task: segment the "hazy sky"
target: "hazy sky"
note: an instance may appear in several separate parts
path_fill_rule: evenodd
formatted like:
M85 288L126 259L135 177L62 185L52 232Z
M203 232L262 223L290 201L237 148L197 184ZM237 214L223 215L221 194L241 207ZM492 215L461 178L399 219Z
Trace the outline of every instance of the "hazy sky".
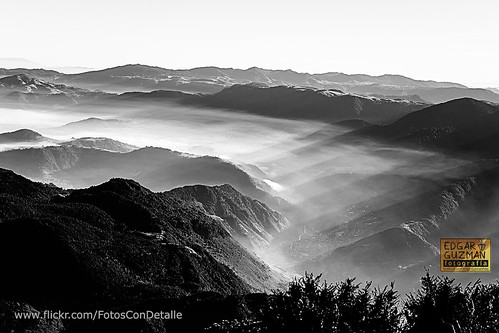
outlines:
M172 68L187 68L210 65L243 68L254 66L273 69L291 69L312 73L333 71L374 74L396 73L416 78L455 81L474 86L499 86L499 0L377 0L316 0L265 0L240 1L228 0L144 0L140 1L118 0L0 0L0 8L3 30L0 49L0 58L20 57L51 66L81 66L100 68L131 63L139 63Z

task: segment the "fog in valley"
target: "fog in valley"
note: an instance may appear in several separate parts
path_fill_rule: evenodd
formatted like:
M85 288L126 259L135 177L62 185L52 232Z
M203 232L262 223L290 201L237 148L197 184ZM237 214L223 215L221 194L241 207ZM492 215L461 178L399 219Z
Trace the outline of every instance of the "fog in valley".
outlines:
M499 0L396 3L392 1L300 2L166 1L24 1L2 2L4 31L0 53L0 272L0 332L63 333L102 332L198 333L381 332L499 332L499 134L499 90L497 54Z
M327 197L331 210L359 203L345 192L360 180L378 175L431 178L467 162L435 153L388 146L370 140L347 142L334 139L350 132L348 128L315 121L287 120L232 112L227 110L185 107L173 104L167 106L117 107L86 107L50 109L1 109L4 120L0 125L0 132L9 132L24 128L31 129L57 142L84 137L105 137L140 147L152 146L165 148L188 154L216 156L240 166L254 177L265 181L275 193L292 203L307 202L312 205L315 198ZM17 148L39 147L57 144L49 140L31 143L2 143L2 150ZM389 188L391 184L377 184L379 188Z
M153 192L176 197L200 209L215 225L223 227L238 243L272 268L272 286L307 271L322 274L323 279L335 281L353 276L381 285L396 280L402 292L411 291L427 268L437 273L440 237L476 237L474 230L480 230L480 237L495 234L497 194L495 190L499 177L497 146L499 142L498 96L490 90L469 88L453 82L420 81L395 75L382 76L331 74L322 75L251 68L246 70L212 68L175 70L139 65L126 65L99 71L70 75L43 71L4 70L6 77L0 77L0 168L10 169L25 177L67 189L78 189L106 183L112 178L131 179ZM248 272L239 275L261 287ZM99 91L85 89L99 83ZM366 85L375 89L370 93L362 90ZM253 265L238 262L240 269ZM116 94L118 88L129 92ZM224 260L231 265L233 258Z
M450 157L434 151L417 150L385 144L368 139L352 140L345 135L351 131L348 127L316 121L287 120L209 108L180 106L174 103L159 104L133 103L120 105L81 105L60 108L1 109L4 119L0 126L1 133L27 128L38 132L48 139L30 143L3 143L0 149L5 150L57 145L61 142L84 137L105 137L139 147L153 146L177 151L190 158L207 155L218 157L237 166L253 178L259 188L288 202L288 208L277 207L291 222L290 229L277 235L270 246L250 248L270 265L287 276L297 274L303 266L309 270L324 271L324 264L307 264L308 259L324 257L331 251L383 229L369 229L371 224L376 225L376 217L365 225L344 232L331 241L327 236L330 229L375 215L380 211L392 209L391 219L401 219L393 223L394 227L404 221L405 213L403 204L432 191L437 191L449 181L469 176L468 161ZM76 184L65 178L63 171L36 179L68 188L95 185L104 179L83 181ZM346 272L355 273L359 278L376 279L376 275L370 275L356 269L347 269ZM94 169L82 169L79 179L89 178ZM342 278L330 271L328 278ZM172 188L166 185L155 190L168 190ZM169 173L167 168L161 173Z

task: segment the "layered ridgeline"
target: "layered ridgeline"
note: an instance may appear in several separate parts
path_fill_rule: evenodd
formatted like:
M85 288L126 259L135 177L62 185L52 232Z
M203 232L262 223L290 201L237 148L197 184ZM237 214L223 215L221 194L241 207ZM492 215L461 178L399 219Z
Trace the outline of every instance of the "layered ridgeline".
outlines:
M74 107L80 110L99 108L103 106L113 107L133 107L142 108L148 104L167 106L171 103L198 108L211 108L229 110L233 112L241 112L277 118L313 120L331 123L351 119L361 119L376 123L385 123L393 121L409 113L423 108L429 104L424 102L399 99L362 96L329 89L305 88L282 86L270 86L259 84L233 85L213 94L191 94L178 91L126 92L119 95L107 93L90 91L61 84L55 84L23 75L17 75L13 77L5 77L0 80L9 81L13 80L18 85L6 85L0 89L4 93L0 97L0 106L20 108L28 108L41 107L47 108Z
M401 290L410 290L418 281L418 277L425 267L437 271L439 266L439 243L441 237L485 237L498 233L497 223L499 195L496 189L499 184L499 167L496 161L467 166L470 169L483 170L471 176L452 180L439 188L430 190L420 195L360 214L346 223L314 233L305 234L298 240L286 245L285 250L298 264L297 269L324 273L329 280L352 276L384 283L396 280ZM360 206L378 206L377 197L358 204ZM496 279L498 274L484 277L488 282Z
M16 131L0 134L0 144L4 143L0 156L0 167L10 169L24 176L34 180L54 183L64 187L85 187L96 185L114 177L132 178L154 191L166 191L180 186L200 184L209 185L229 184L244 194L262 201L276 209L285 209L290 208L284 199L271 195L271 188L263 182L252 177L236 165L216 157L190 155L162 148L149 147L141 148L107 138L84 137L67 141L50 139L30 130L25 129ZM40 148L34 143L41 143ZM19 145L23 149L16 149Z
M383 143L375 146L385 156L401 157L408 147L423 151L425 157L410 167L392 168L388 173L360 177L355 174L336 175L316 181L331 187L332 196L319 195L309 198L309 203L327 207L328 202L345 205L342 209L312 222L321 230L314 232L311 228L297 240L285 245L285 251L296 264L299 271L306 270L325 273L329 280L351 276L383 282L394 280L404 289L413 287L425 267L438 271L439 237L483 237L497 234L497 213L499 170L497 162L497 139L499 134L498 107L489 103L468 99L459 99L414 112L387 126L348 124L354 130L340 137L328 138L326 130L312 134L313 139L321 138L320 145L357 144L375 141ZM437 162L440 155L460 158ZM492 280L498 277L493 273L485 278ZM331 226L334 221L347 221L339 225ZM439 171L438 163L449 164ZM435 150L445 154L434 154ZM336 193L343 193L338 199ZM355 205L347 206L354 201Z
M439 103L462 97L469 97L499 103L499 95L491 90L470 88L457 83L416 80L399 75L389 75L373 76L362 74L347 74L335 72L318 74L300 73L290 70L270 70L254 67L245 70L228 68L206 67L183 70L175 70L142 65L126 65L107 69L76 74L64 74L49 70L9 69L0 69L0 75L6 76L21 74L26 74L50 81L88 89L122 93L128 91L174 90L195 93L216 93L227 87L237 84L262 83L271 86L287 86L310 87L318 89L334 89L355 94L375 95L414 100L424 100L430 103Z
M231 112L240 112L276 118L321 121L329 123L352 119L361 119L376 123L388 123L400 118L405 115L428 106L428 103L397 99L364 96L346 93L337 90L283 86L272 86L252 83L243 85L233 85L213 94L190 94L172 91L130 92L111 97L107 100L117 103L121 102L142 104L147 103L175 103L191 107L221 109Z
M22 129L10 132L0 133L0 143L2 150L11 150L21 146L26 148L40 146L44 147L57 145L58 146L76 147L85 148L92 148L114 152L129 152L139 148L139 147L108 138L100 137L88 137L74 138L70 140L58 140L44 136L38 132L28 129Z
M134 181L116 178L102 184L86 189L68 191L54 186L30 181L8 170L0 169L0 260L3 272L8 272L0 285L0 299L24 305L24 309L55 309L64 311L138 309L147 304L147 309L158 307L165 311L172 309L182 312L184 304L180 301L181 297L209 292L213 295L245 294L252 291L267 291L278 286L282 279L260 260L249 253L230 235L221 219L208 213L207 209L171 193L154 193ZM258 202L252 202L262 217L273 216L276 220L283 221L275 212ZM251 200L224 186L228 193L247 203ZM257 216L251 216L240 221L246 226L251 224ZM91 325L91 321L73 323L79 328ZM130 325L159 325L150 322L136 321ZM260 220L257 227L268 226L267 220ZM218 195L220 188L204 189ZM193 312L183 320L193 320Z
M39 79L24 75L0 78L0 81L15 82L0 87L0 106L19 108L33 108L37 107L50 108L74 107L78 110L84 110L106 107L133 107L142 108L148 104L168 106L172 103L180 105L201 108L212 108L228 110L232 112L241 112L277 118L322 121L330 123L352 119L360 119L376 123L385 123L394 121L413 111L422 109L429 104L422 101L363 96L342 92L338 90L281 86L271 86L260 84L233 85L213 94L191 94L178 91L128 92L118 95L109 93L97 92L60 84L55 84Z
M360 95L355 93L336 89L305 86L286 86L269 83L260 83L234 84L225 86L219 91L208 94L190 94L179 91L160 90L149 92L126 92L120 95L93 91L69 85L47 81L50 77L43 79L23 74L0 78L0 96L1 105L15 107L35 106L54 107L77 105L90 106L115 105L125 103L176 103L189 106L214 108L280 118L314 120L332 123L355 119L362 120L377 124L386 124L399 119L413 112L427 107L429 103L410 95L406 98L389 95L375 94ZM486 100L499 103L499 97L470 94L456 94L444 101L462 97L472 97L479 100ZM438 88L442 89L455 89L453 88Z
M385 123L393 121L409 113L424 108L427 104L418 102L354 95L335 90L323 90L312 88L303 88L280 86L273 87L264 85L247 84L249 85L237 85L227 88L216 94L201 96L197 99L192 98L179 100L183 103L191 105L197 105L205 107L220 108L279 118L292 119L318 120L330 123L352 119L359 119L377 123Z

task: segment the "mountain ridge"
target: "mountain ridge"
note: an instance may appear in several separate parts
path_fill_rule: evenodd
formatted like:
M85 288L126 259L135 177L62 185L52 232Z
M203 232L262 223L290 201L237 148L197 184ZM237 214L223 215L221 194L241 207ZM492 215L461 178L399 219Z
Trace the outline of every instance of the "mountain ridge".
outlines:
M307 87L312 87L318 89L337 89L350 93L365 95L380 95L414 99L411 95L416 95L430 103L439 103L462 97L469 97L479 99L486 99L499 104L499 93L483 88L470 88L458 83L413 79L403 75L395 74L372 75L362 74L346 74L338 72L315 73L315 74L297 72L293 70L272 70L255 67L245 69L229 68L223 68L212 66L199 67L188 69L170 69L154 66L135 64L130 64L75 74L64 74L38 70L37 74L45 79L93 90L102 90L114 93L122 93L128 91L142 91L167 90L182 91L192 93L215 93L234 84L246 84L252 82L266 83L275 86L281 85ZM19 73L20 69L10 70L0 70L0 75ZM26 70L34 74L36 70Z
M422 268L423 263L431 263L438 266L439 244L441 237L473 237L474 230L480 230L481 237L496 232L497 208L498 197L495 188L499 181L499 168L496 163L466 177L450 180L438 188L416 197L384 208L377 211L369 212L347 223L309 235L300 240L304 253L310 253L311 257L305 257L296 267L300 270L310 270L324 272L326 279L340 279L353 274L364 279L373 279L383 284L394 279L408 287L417 283L409 273L412 266ZM474 228L470 230L469 223L472 219Z
M499 107L493 104L469 98L462 98L444 103L435 105L413 112L386 126L373 126L359 129L345 135L346 140L352 137L373 138L389 143L408 145L416 149L429 148L460 155L468 154L491 158L498 157L495 147L499 140Z
M35 131L29 129L23 128L25 129L14 130L16 131L0 133L0 143L23 142L35 142L50 139L43 136L39 133Z
M200 185L186 186L170 190L164 194L184 200L192 202L202 208L211 216L215 218L220 218L226 229L230 233L249 248L257 248L270 245L274 235L288 228L290 224L288 220L277 212L257 200L242 195L229 184L208 187Z
M161 295L183 295L202 290L213 290L223 294L246 293L252 290L262 290L276 286L276 275L261 261L244 250L218 222L188 202L159 193L154 193L132 180L114 178L104 183L85 189L66 191L56 187L30 181L8 170L0 169L0 229L2 266L14 272L8 280L12 283L0 285L0 296L13 295L23 295L24 299L34 305L46 304L47 293L52 292L51 303L65 308L75 306L81 308L92 303L124 305L140 295L133 288L141 290L147 294L157 292ZM27 257L30 252L43 245L42 253L53 255L37 263ZM39 279L31 286L25 286L29 279L24 274L36 271L44 266L54 269L37 272ZM131 295L121 297L123 304L109 298L113 293L130 288ZM71 289L74 299L64 297L65 287L79 280L81 288ZM109 289L102 294L86 293L104 287ZM46 282L46 286L37 290L38 286ZM170 265L162 265L160 260L164 260ZM11 247L9 256L4 250Z
M181 186L199 184L209 185L230 184L246 195L264 202L276 209L284 204L282 199L273 196L260 188L257 181L240 168L233 164L216 157L204 156L187 156L182 153L163 148L151 147L145 147L127 152L115 152L92 148L67 145L36 148L18 149L0 152L0 167L11 169L34 180L54 182L65 187L75 187L80 188L98 184L114 177L131 178L141 183L155 191L165 191Z

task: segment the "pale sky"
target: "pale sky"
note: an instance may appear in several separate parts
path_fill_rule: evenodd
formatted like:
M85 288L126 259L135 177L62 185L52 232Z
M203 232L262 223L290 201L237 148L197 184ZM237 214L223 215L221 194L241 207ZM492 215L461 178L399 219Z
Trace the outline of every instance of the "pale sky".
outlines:
M238 1L234 0L143 0L139 1L119 0L0 0L0 17L2 24L2 35L0 43L0 58L18 57L55 67L64 66L80 66L101 68L132 63L138 63L176 69L209 66L244 68L255 66L271 69L291 69L301 72L317 73L326 72L362 73L374 75L388 74L400 74L415 78L459 82L470 86L499 87L499 0L340 0L265 0Z

